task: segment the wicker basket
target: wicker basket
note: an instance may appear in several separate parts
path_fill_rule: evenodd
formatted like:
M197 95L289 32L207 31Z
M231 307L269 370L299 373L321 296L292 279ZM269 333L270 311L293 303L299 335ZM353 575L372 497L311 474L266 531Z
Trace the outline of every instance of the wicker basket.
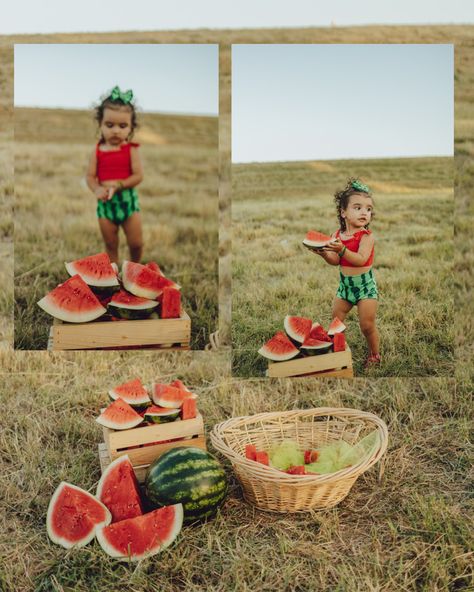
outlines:
M301 512L328 508L336 505L348 494L352 486L360 475L381 459L386 450L388 442L388 432L386 424L375 415L353 409L337 408L314 408L314 409L264 413L251 416L233 418L214 426L211 436L212 445L230 461L243 488L244 498L259 509L278 512ZM318 448L325 444L343 439L350 444L355 444L375 429L379 434L378 442L358 464L330 474L322 475L291 475L245 458L245 445L254 444L258 450L266 450L284 440L295 440L302 449Z

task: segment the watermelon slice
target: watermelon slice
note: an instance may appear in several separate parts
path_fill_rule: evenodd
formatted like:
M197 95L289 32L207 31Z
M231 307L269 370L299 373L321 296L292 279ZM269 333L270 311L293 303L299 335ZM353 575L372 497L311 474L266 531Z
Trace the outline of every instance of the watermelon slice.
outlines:
M179 416L181 412L179 408L171 408L161 407L154 405L149 406L144 413L144 419L149 422L156 423L165 423L175 421Z
M131 406L133 407L140 408L151 404L151 400L146 389L139 378L137 378L112 388L109 392L110 397L114 400L120 398Z
M181 529L183 521L183 508L181 503L163 507L146 514L118 522L98 529L97 534L97 540L104 551L112 557L136 561L152 556L169 546L175 540Z
M265 451L257 451L255 457L256 462L269 466L269 457L267 452Z
M120 398L119 398L108 406L96 419L97 422L105 427L116 430L130 429L142 423L143 419L131 406Z
M320 249L327 245L331 241L331 237L327 235L317 231L310 230L308 231L304 240L303 241L303 245L309 248Z
M186 398L191 398L196 399L197 395L186 390L183 390L166 384L154 383L152 389L152 398L154 403L159 406L173 409L180 408Z
M54 317L67 322L78 323L89 322L103 315L106 311L89 287L79 275L74 275L65 282L59 285L40 300L37 303L43 310Z
M340 333L336 333L333 338L333 351L336 352L341 351L345 351L346 347L346 343L344 334L345 333L341 332Z
M301 346L301 350L308 355L313 355L321 353L326 353L330 350L332 346L332 342L324 341L308 337Z
M112 522L116 522L137 516L142 515L143 511L137 479L128 455L124 455L119 457L106 468L100 479L97 487L96 496L109 510L112 516Z
M306 474L306 471L304 465L300 465L296 466L290 466L285 472L292 475L302 475Z
M279 331L266 343L258 350L259 354L268 359L275 361L284 361L292 359L299 354L299 351L286 335L281 331Z
M85 545L93 539L96 533L96 529L109 524L112 518L110 511L90 493L74 485L62 481L50 500L47 513L47 532L51 541L68 549L74 546L81 547Z
M114 316L129 320L135 320L147 318L152 314L158 305L157 301L133 295L124 290L120 290L119 292L113 295L107 306L110 313Z
M181 314L181 295L180 291L174 288L170 287L165 287L163 290L161 308L161 318L180 318Z
M183 390L187 392L191 392L189 388L185 386L183 382L181 380L177 379L173 381L169 384L169 385L177 388L181 390Z
M165 287L171 287L177 289L181 288L179 286L159 273L142 264L126 261L124 261L122 268L122 279L125 289L133 294L144 298L155 299L162 293Z
M328 335L333 335L337 333L343 332L346 328L346 327L341 320L337 317L335 317L332 321L329 327L328 331Z
M160 275L164 275L161 270L159 266L156 262L152 261L148 263L145 266L152 270L160 274Z
M305 464L309 464L313 463L317 461L319 456L319 451L313 449L309 449L304 451L304 462Z
M317 339L321 341L326 341L330 342L331 340L330 336L328 334L324 329L319 323L314 323L312 327L311 331L309 335L310 338Z
M257 450L255 445L249 444L245 446L245 455L247 459L255 461L256 459Z
M287 334L294 343L299 344L303 343L310 333L313 323L311 319L302 317L290 316L286 316L284 320L284 328Z
M98 253L100 254L90 256L74 261L65 264L66 269L70 276L79 275L88 285L100 287L118 286L119 284L116 272L112 266L110 259L107 253Z
M192 419L197 416L197 399L189 397L189 398L184 399L181 408L181 420Z

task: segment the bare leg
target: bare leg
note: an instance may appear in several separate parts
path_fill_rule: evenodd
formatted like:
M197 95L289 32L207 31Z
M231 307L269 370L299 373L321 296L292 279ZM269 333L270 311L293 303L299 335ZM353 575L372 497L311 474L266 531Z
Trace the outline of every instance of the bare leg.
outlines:
M342 322L345 320L346 316L352 308L353 306L351 303L343 299L336 297L333 303L332 318L338 317Z
M140 262L142 256L143 248L142 226L141 221L141 216L139 212L135 212L124 221L122 225L126 236L130 254L130 260L134 262Z
M379 354L379 333L376 327L375 321L378 304L377 299L363 299L357 303L359 318L359 322L361 330L367 341L369 349L369 355L374 355Z
M118 251L119 239L118 234L119 230L119 226L115 224L107 218L99 218L98 220L107 253L109 255L111 262L118 263Z

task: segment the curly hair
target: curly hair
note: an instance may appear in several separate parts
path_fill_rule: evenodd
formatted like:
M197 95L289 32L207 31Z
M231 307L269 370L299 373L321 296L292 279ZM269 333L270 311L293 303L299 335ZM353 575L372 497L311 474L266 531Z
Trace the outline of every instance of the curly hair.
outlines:
M373 199L372 194L367 186L363 185L359 179L351 177L347 180L346 186L341 190L334 193L334 201L336 205L336 209L341 231L346 231L346 224L345 219L342 215L342 210L344 210L348 207L349 201L351 196L357 194L363 194ZM358 190L357 186L366 188L367 190L360 188ZM372 212L371 218L374 219L374 212ZM364 227L368 228L369 224Z
M132 102L126 103L119 99L112 99L110 93L108 93L95 108L94 119L99 127L102 123L104 115L105 109L109 108L110 109L117 110L125 108L131 113L131 131L129 135L128 140L132 139L135 130L138 126L136 108ZM102 134L98 142L102 143L104 141Z

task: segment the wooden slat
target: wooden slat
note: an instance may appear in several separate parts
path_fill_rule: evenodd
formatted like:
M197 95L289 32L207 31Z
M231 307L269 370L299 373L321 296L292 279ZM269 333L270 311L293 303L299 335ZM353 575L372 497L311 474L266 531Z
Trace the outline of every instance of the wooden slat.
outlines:
M98 321L80 324L66 323L55 319L52 327L51 338L51 349L55 351L83 349L93 349L137 346L170 345L179 344L180 348L189 345L191 333L191 321L189 316L183 309L181 319L150 319L134 321Z
M267 372L267 376L272 377L286 377L325 371L346 368L344 367L352 368L352 358L350 349L348 347L345 351L311 356L294 360L283 362L269 363Z
M199 413L196 418L160 424L151 425L124 430L110 430L104 427L104 437L111 455L118 450L153 442L189 436L200 435L204 433L204 425L202 416Z
M353 367L347 368L342 369L332 370L321 372L311 373L299 375L297 376L301 377L322 377L324 378L329 377L354 378Z

